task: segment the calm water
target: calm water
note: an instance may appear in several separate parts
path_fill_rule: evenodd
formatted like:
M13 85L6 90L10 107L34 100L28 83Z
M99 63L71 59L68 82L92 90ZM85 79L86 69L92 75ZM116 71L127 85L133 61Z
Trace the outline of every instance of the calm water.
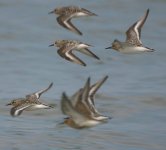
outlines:
M106 149L111 150L165 150L166 144L166 54L165 46L166 34L166 0L118 0L114 1L108 0L95 0L91 1L79 0L52 0L48 1L34 0L0 0L0 18L1 22L0 29L0 110L0 149L9 150L33 150L37 149L44 150L76 149L81 150L89 149L94 150ZM59 100L62 92L65 91L70 95L83 85L88 76L92 76L92 83L100 79L105 75L109 75L109 79L100 89L96 98L96 107L104 114L114 118L107 123L90 129L78 130L73 129L66 126L62 127L57 126L63 119L59 105ZM105 50L115 38L123 41L126 38L124 34L128 27L144 14L147 8L150 8L150 13L142 31L142 40L145 45L157 50L153 53L146 53L139 55L124 55L112 50ZM83 67L68 62L60 58L57 54L55 48L47 47L58 39L76 39L94 45L91 49L101 58L101 62L83 55L77 54L87 63L87 67ZM41 89L47 87L50 82L54 82L54 87L41 97L48 103L58 104L55 110L43 110L31 112L24 112L23 115L17 118L12 118L9 113L10 107L5 106L11 99L21 97L25 95ZM74 24L83 32L84 36L79 36L62 28L56 21L55 15L48 15L48 12L58 6L66 6L68 5L77 5L86 8L99 15L98 17L89 17L73 19Z

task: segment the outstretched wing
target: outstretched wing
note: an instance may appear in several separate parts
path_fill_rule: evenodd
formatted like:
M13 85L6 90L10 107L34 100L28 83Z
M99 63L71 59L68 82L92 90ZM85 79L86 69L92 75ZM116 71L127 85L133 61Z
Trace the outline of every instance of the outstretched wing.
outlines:
M92 102L93 105L95 105L94 102L94 95L95 95L97 91L101 86L108 78L108 76L105 76L105 77L94 84L90 87L89 97Z
M141 46L142 44L141 39L140 41L141 35L141 29L145 22L147 18L149 13L149 9L148 9L143 17L133 24L126 32L126 42L130 43L134 45Z
M75 55L71 52L73 51L69 51L67 52L66 53L66 57L65 58L70 61L81 65L84 66L86 66L86 64L80 59Z
M57 22L62 26L67 29L80 35L82 35L82 34L71 22L71 17L70 17L67 15L64 15L57 17Z
M17 107L12 107L10 113L12 117L13 115L13 117L21 115L22 112L26 109L32 106L30 105L32 104L26 105L28 104L24 105L23 105L19 107L15 106Z
M27 100L28 99L32 99L30 98L35 99L39 99L42 94L50 89L53 85L53 83L51 83L48 87L44 89L28 95L26 95Z
M80 52L86 55L94 58L99 60L100 58L92 52L87 48L82 48L84 49L79 49Z
M93 13L88 10L84 8L81 8L82 12L88 15L89 16L97 16L97 14Z

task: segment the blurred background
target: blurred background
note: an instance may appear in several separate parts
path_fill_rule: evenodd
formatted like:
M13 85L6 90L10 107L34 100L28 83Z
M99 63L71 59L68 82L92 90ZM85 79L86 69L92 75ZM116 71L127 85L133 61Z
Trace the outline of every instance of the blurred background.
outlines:
M51 0L47 1L35 0L0 0L0 18L1 22L0 29L0 120L0 149L11 150L33 150L37 149L44 150L74 149L83 150L87 149L96 150L102 149L115 150L165 150L166 132L166 54L165 46L166 34L166 0L118 0L114 1L106 0L103 1L99 0L92 1L80 0ZM102 114L113 117L108 123L100 125L90 129L76 130L66 126L62 127L57 126L66 117L62 114L59 106L61 94L64 90L70 96L82 86L90 75L93 84L106 75L110 76L98 92L96 96L96 106ZM143 15L149 7L150 13L144 25L141 38L144 45L155 49L156 51L152 53L145 53L137 55L129 55L121 54L113 50L106 50L105 48L111 45L114 39L125 40L125 33L128 28ZM10 108L4 105L15 98L23 97L28 94L35 92L48 86L52 81L55 85L46 93L42 95L43 101L56 105L55 110L42 110L30 112L25 112L19 117L13 119L10 115ZM76 54L88 65L85 67L72 63L61 58L57 53L57 48L47 46L59 39L69 39L78 40L93 45L91 49L101 60L99 61L76 52ZM82 37L61 27L57 22L55 14L49 15L48 13L57 7L75 5L89 10L99 15L96 17L82 17L72 20L73 24L83 33Z

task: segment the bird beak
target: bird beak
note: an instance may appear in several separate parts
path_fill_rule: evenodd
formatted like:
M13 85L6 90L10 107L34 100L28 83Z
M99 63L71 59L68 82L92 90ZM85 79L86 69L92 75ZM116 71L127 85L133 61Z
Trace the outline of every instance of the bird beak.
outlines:
M8 104L5 105L7 106L12 105L10 104L12 103L8 103Z
M54 10L50 12L47 14L51 14L54 13Z
M64 125L65 124L64 121L62 122L60 122L59 125Z
M49 47L54 46L54 44L50 44L52 45L49 45Z
M112 49L112 47L106 47L108 48L104 48L107 49Z

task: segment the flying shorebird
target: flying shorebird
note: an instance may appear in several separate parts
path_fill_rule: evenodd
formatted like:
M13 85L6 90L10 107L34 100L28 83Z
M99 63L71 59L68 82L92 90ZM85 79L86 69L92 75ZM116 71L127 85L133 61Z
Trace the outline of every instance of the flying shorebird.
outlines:
M53 106L45 104L39 101L40 96L45 92L47 91L52 87L53 83L51 83L47 88L31 94L26 95L26 97L24 98L20 98L12 100L10 103L9 103L5 105L10 105L14 106L12 107L10 113L12 117L13 115L13 117L21 115L21 114L24 110L29 111L39 109L44 109L53 108Z
M55 46L59 48L58 51L57 51L60 56L65 59L72 62L79 64L83 66L86 66L86 64L80 59L75 55L72 53L74 49L75 50L76 50L84 54L99 60L99 57L97 56L88 49L91 45L83 43L79 41L73 40L56 40L54 44L48 45L51 46Z
M154 50L154 49L143 46L143 45L140 39L141 37L141 29L143 26L147 18L149 13L149 9L148 9L143 17L136 22L130 27L129 28L126 32L126 41L124 42L120 42L119 40L115 39L114 42L113 42L111 47L107 47L106 49L110 49L110 48L123 53L131 53L148 52L153 52Z
M90 111L91 116L97 120L101 120L99 121L110 119L110 117L105 116L101 115L95 107L94 98L97 91L103 84L108 78L108 76L105 76L105 77L98 81L94 84L90 86L88 94L88 98L86 99L82 99L81 103L80 100L79 100L82 95L81 96L83 88L79 89L71 98L71 101L73 106L76 110L79 109L79 104L82 108L82 104L83 105L89 109L87 110L91 110ZM82 110L80 109L79 111L83 111L84 114L84 109Z
M97 111L95 107L91 101L93 99L90 99L90 89L91 91L90 82L90 78L88 78L88 79L84 87L85 88L83 88L76 92L75 96L72 98L75 98L75 100L68 98L66 94L64 93L62 94L61 105L61 109L63 113L69 116L70 117L65 118L64 123L65 124L69 125L71 127L79 129L83 128L92 127L98 124L100 124L105 122L110 118L99 114L100 113L96 113ZM106 80L106 78L102 80L102 81ZM94 111L95 108L96 111ZM93 109L92 108L93 106Z
M67 29L80 35L82 35L82 33L71 23L71 19L74 18L84 16L98 16L94 13L93 13L86 9L75 6L69 6L65 7L59 7L48 13L50 14L55 13L57 15L59 15L59 17L57 17L57 22L62 26Z

